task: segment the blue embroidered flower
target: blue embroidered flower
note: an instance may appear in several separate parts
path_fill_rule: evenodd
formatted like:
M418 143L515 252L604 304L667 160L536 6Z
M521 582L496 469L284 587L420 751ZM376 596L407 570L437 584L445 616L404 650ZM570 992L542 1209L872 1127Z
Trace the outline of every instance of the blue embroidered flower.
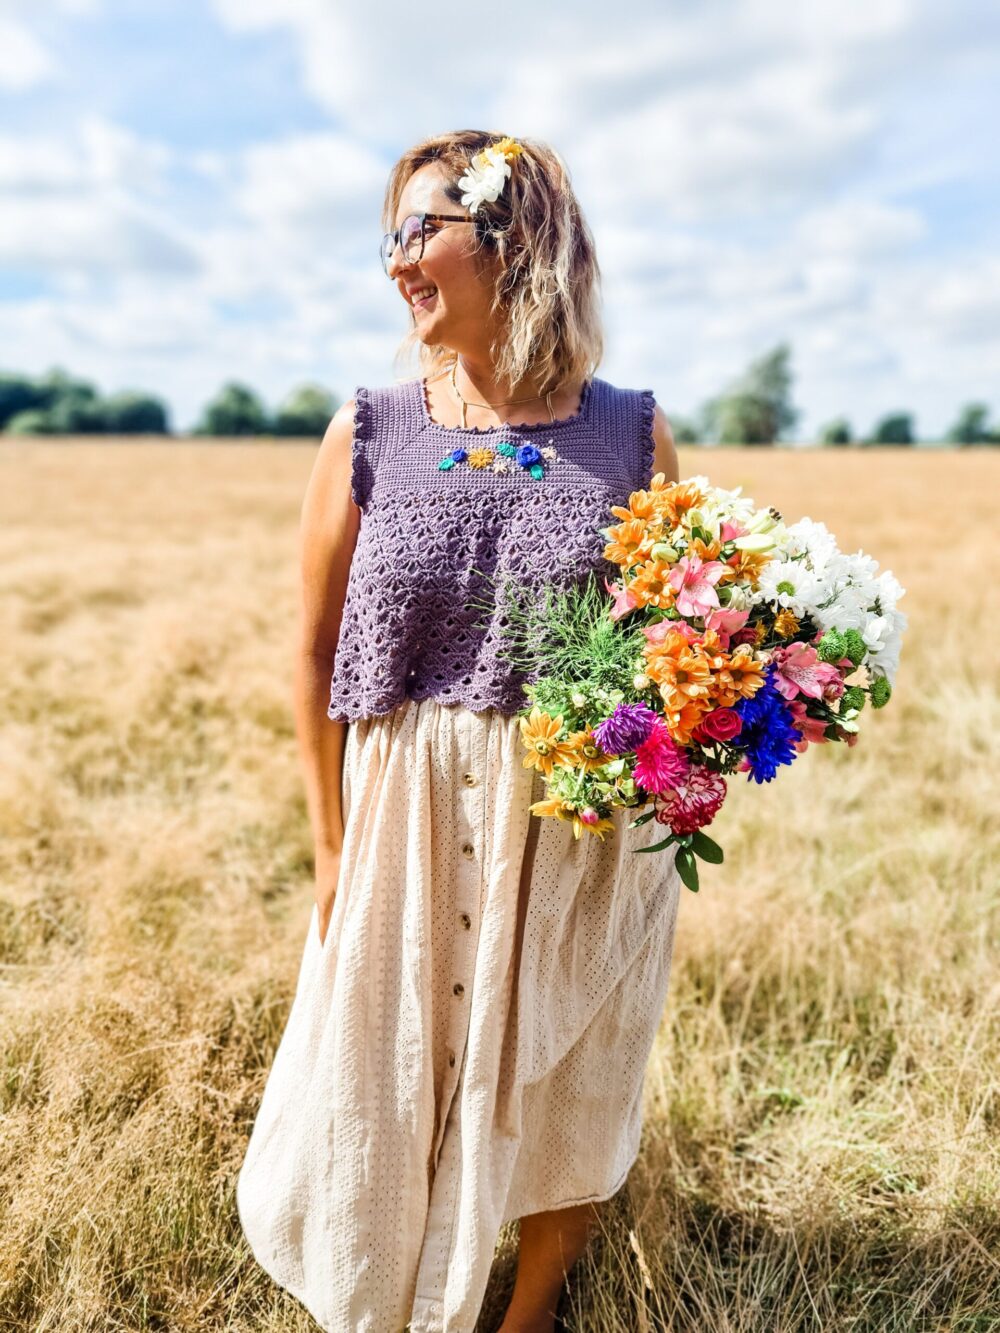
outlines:
M457 462L465 461L467 458L467 450L462 446L458 446L451 452L450 457Z
M516 449L516 457L519 464L526 468L532 467L532 465L541 463L542 456L539 450L533 444L523 444Z

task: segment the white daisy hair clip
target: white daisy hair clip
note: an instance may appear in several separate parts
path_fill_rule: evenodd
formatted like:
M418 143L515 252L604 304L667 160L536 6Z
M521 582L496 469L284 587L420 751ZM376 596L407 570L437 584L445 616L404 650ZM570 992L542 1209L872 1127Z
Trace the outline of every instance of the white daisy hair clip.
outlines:
M511 174L509 159L516 157L524 151L521 145L508 136L488 146L471 159L469 169L457 182L464 191L460 202L468 207L474 215L482 202L494 202L503 190L506 180Z

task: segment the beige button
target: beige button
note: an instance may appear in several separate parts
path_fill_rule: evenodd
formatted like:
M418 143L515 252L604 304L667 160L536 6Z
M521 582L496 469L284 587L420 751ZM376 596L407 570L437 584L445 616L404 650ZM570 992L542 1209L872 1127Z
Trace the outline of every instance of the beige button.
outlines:
M477 784L477 779L474 773L467 772L463 774L463 780L467 786L473 786Z
M462 844L461 850L463 855L470 859L474 856L475 850L474 845L468 841Z
M456 982L453 986L453 993L457 996L461 996L464 992L464 987L462 983Z
M459 917L464 928L468 930L471 926L471 918L469 914L465 912L461 912Z
M456 1061L456 1054L452 1051L448 1051L448 1060L449 1066L454 1066Z

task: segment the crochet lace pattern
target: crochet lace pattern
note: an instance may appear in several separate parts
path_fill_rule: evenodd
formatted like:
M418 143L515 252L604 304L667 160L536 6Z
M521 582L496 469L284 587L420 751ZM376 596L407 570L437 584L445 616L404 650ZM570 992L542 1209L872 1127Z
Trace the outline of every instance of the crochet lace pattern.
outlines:
M522 686L532 679L502 659L504 606L493 604L494 580L510 575L528 599L549 583L565 587L595 571L611 581L620 571L602 556L606 540L601 530L617 521L609 509L649 483L653 461L654 391L622 389L596 376L587 382L577 414L551 422L466 428L441 426L430 417L422 378L383 387L354 389L351 494L362 515L352 559L332 674L328 717L347 722L390 712L408 697L514 714L527 703ZM481 447L502 442L556 448L540 479L516 464L503 473L462 462L445 471L437 465L456 446ZM466 603L487 601L492 610Z

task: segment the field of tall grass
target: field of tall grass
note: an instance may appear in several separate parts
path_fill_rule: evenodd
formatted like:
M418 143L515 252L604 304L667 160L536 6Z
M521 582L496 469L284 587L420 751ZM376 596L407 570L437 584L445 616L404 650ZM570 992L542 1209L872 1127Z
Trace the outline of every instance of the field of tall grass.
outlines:
M255 1264L239 1232L233 1185L291 997L311 908L311 843L293 733L290 678L297 597L296 525L313 446L89 441L0 444L0 555L3 585L0 688L0 1333L136 1330L302 1331L316 1326ZM642 1155L563 1297L564 1326L584 1333L946 1330L973 1333L1000 1329L1000 980L998 636L986 602L1000 457L980 452L717 450L682 449L682 475L697 473L833 527L846 551L864 546L903 581L910 623L894 698L882 713L865 713L859 746L818 748L762 789L735 778L717 827L726 863L702 869L701 894L683 893L670 994L647 1079ZM513 1277L517 1224L504 1229L478 1333L495 1330Z

